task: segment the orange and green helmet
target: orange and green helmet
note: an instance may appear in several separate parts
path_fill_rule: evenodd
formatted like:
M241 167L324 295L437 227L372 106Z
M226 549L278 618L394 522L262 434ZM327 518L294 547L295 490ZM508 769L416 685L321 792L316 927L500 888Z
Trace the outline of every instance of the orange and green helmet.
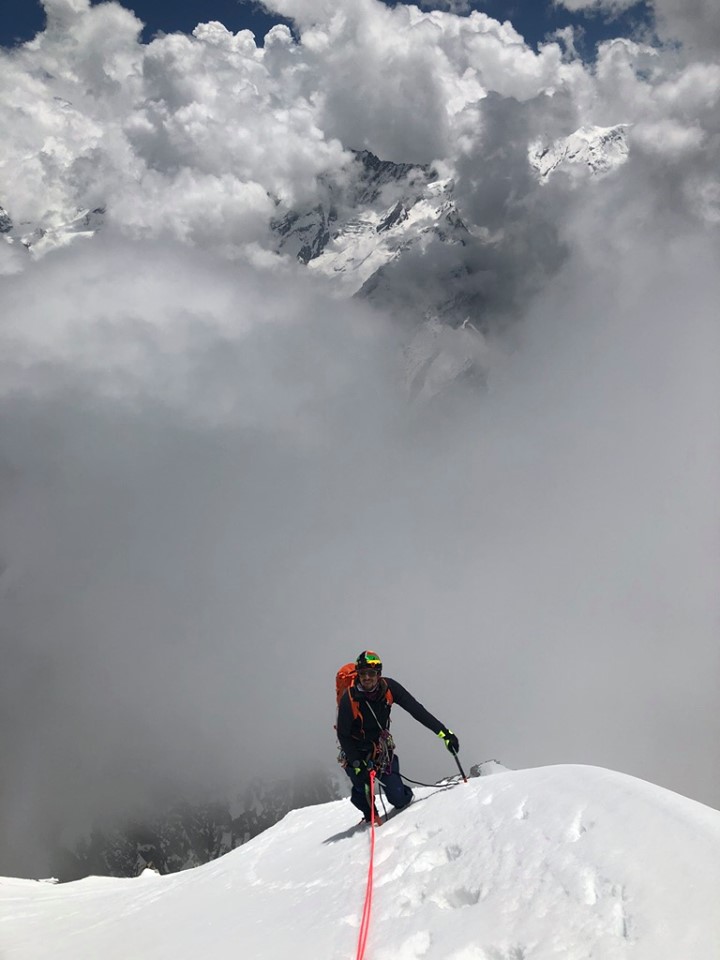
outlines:
M365 669L374 669L381 673L382 673L382 662L378 654L370 650L365 650L356 658L356 667L358 671Z

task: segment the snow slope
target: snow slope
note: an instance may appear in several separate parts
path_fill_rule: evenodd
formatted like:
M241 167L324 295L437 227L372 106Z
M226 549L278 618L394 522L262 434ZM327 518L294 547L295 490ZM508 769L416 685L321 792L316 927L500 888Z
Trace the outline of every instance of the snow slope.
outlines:
M367 952L368 960L635 960L718 960L720 951L720 812L642 781L593 767L561 766L496 774L452 787L418 790L413 806L377 830L374 910ZM354 957L368 862L368 832L346 832L356 813L346 800L297 810L248 844L205 866L166 877L146 873L132 880L96 878L58 886L27 880L0 881L0 956L5 960L121 960L184 960L232 958L314 960Z
M540 139L530 144L528 152L528 161L541 181L546 182L554 172L560 169L580 175L587 174L602 176L612 172L628 160L627 123L610 127L588 126L582 127L569 136L560 138L549 144Z

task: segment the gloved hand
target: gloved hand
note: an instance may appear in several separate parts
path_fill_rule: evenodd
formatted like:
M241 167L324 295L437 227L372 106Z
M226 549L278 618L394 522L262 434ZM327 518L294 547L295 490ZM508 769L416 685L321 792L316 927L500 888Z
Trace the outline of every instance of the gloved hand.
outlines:
M456 735L450 730L446 728L442 728L439 732L438 735L442 740L449 751L454 754L458 752L459 748L459 741Z

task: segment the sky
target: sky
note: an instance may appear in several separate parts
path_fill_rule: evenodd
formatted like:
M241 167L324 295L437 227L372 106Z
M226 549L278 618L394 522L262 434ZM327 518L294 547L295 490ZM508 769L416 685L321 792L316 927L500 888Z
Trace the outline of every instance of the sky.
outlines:
M454 5L459 14L474 10L482 11L499 20L510 20L529 44L536 45L548 35L571 24L582 28L585 34L580 42L589 54L598 42L648 22L649 16L646 4L640 2L601 10L599 3L583 10L572 4L567 7L539 0L489 0L465 3L461 2ZM144 24L143 38L146 42L159 33L181 32L188 33L200 22L218 20L235 33L243 28L252 30L259 44L272 26L280 22L291 24L291 20L274 15L252 0L144 0L126 4ZM4 0L0 23L0 44L9 46L32 38L44 26L44 13L40 0ZM424 9L452 10L452 3L419 3Z
M322 956L412 960L514 960L521 957L620 960L630 953L639 960L714 959L720 947L720 920L716 906L720 890L720 813L633 778L589 767L561 766L483 776L447 789L418 789L414 803L375 831L374 858L369 855L368 829L352 825L354 809L347 800L292 811L281 823L211 864L163 877L148 870L135 879L92 878L62 885L5 879L0 886L4 954L8 960L43 960L51 939L56 960L121 960L128 955L144 960L159 956L192 960L203 950L218 960L235 957L239 941L255 960L271 960L288 955L304 960ZM362 910L368 873L372 881L368 914Z
M334 762L333 678L336 668L367 647L380 650L388 670L458 735L468 763L496 756L512 768L564 762L593 763L634 774L720 807L717 600L720 459L717 308L720 241L720 15L714 1L654 0L652 28L602 44L588 61L569 32L536 50L493 16L386 6L376 0L274 0L267 8L294 25L274 27L262 46L215 23L143 42L141 23L122 5L46 0L47 29L32 41L0 53L1 203L21 232L58 226L85 209L106 208L103 231L37 259L16 244L0 243L0 521L3 672L0 678L3 861L19 872L42 871L46 847L97 819L180 795L231 791L245 777ZM278 250L268 225L278 208L312 209L330 179L348 183L359 148L396 161L434 164L450 179L464 220L486 243L472 275L503 294L472 320L488 331L488 389L429 407L409 402L401 373L408 318L339 292ZM585 125L626 129L629 161L606 178L567 173L541 184L527 164L530 145L565 137ZM447 755L428 732L399 715L394 725L406 773L420 780L447 772ZM436 245L404 267L408 290L442 274L446 251ZM565 8L608 12L628 4L566 0Z

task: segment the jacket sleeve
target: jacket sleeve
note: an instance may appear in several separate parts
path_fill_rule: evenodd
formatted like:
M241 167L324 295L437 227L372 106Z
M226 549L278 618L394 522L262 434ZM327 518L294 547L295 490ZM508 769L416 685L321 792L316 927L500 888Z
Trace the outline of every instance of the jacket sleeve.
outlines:
M362 758L362 752L360 743L352 737L353 714L349 691L345 690L338 705L337 726L336 730L339 743L346 758L351 764L355 761Z
M434 716L397 681L386 677L386 681L393 697L393 702L403 708L416 720L436 734L446 727Z

